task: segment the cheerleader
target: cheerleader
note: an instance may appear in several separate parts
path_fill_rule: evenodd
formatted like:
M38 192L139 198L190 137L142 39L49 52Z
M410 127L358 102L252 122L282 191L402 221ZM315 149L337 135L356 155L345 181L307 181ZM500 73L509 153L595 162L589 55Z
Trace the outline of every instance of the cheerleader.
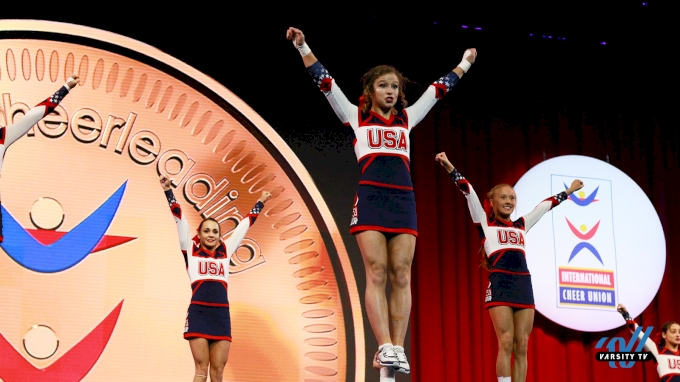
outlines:
M361 172L350 223L350 233L356 237L364 262L367 277L365 299L367 314L374 334L379 344L378 362L383 366L394 367L400 372L409 373L410 369L403 347L411 306L411 268L417 236L416 209L410 172L410 148L409 133L425 116L438 100L448 93L474 62L477 54L475 49L467 49L460 64L450 72L432 84L415 104L409 107L404 95L405 78L392 66L383 65L372 68L362 76L363 93L357 107L350 102L324 67L311 51L301 30L290 27L285 35L300 52L304 65L329 102L341 122L352 129L355 151ZM385 291L388 277L392 291L388 302Z
M209 368L211 381L222 381L224 368L228 358L231 340L231 328L228 295L229 260L239 246L249 228L256 220L271 194L265 191L250 212L236 227L231 235L226 241L222 241L219 223L213 218L204 219L199 226L197 234L192 237L187 221L173 194L169 178L164 175L159 178L176 222L182 251L192 287L192 296L185 323L184 338L188 340L195 365L194 382L206 382Z
M661 382L680 382L680 324L673 321L668 321L662 325L661 332L657 334L658 344L648 338L644 344L644 348L653 354L657 366L657 370ZM628 312L626 308L623 304L619 304L617 309L626 321L626 324L632 334L638 328L637 324ZM638 339L642 338L642 332L640 332Z
M74 74L67 79L65 84L50 97L41 102L28 112L17 122L7 126L0 125L0 173L1 171L4 158L7 148L13 143L27 133L29 129L55 109L55 108L68 93L72 89L79 83L79 76ZM5 122L13 120L13 116L4 115L4 111L0 109L0 116L4 116ZM2 217L0 208L0 244L4 240L2 232Z
M497 185L488 192L484 208L471 185L448 160L444 152L437 154L435 158L446 170L467 199L469 209L474 223L478 228L482 242L480 250L483 267L489 270L489 285L485 297L485 306L491 317L497 337L499 347L496 364L496 370L499 382L522 382L526 380L528 340L532 329L535 309L532 285L524 251L525 245L525 236L544 214L565 200L574 192L582 188L584 184L579 180L574 180L568 189L543 201L531 212L514 221L510 217L515 208L516 196L512 187L506 184ZM514 363L511 369L510 361L514 354Z

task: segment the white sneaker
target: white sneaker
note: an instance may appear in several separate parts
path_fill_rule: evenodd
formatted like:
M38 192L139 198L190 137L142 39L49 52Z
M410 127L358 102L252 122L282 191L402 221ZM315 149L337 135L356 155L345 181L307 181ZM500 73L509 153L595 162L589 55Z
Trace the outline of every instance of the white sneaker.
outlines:
M399 361L399 365L395 366L395 370L402 373L409 374L410 372L410 366L405 355L403 347L399 346L397 346L393 347Z
M400 363L397 354L392 346L387 345L383 347L378 353L377 359L378 363L382 366L393 367L398 367Z

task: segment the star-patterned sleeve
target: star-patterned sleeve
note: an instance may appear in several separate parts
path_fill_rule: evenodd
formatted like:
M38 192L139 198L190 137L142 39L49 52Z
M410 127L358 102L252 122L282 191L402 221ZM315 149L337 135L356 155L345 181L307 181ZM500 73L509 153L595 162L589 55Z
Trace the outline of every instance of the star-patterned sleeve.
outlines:
M69 92L69 87L65 84L50 97L37 105L29 111L17 122L6 127L0 129L0 144L8 146L21 137L34 125L56 108L56 107Z
M240 245L248 230L255 222L265 205L259 200L254 207L250 211L248 215L243 219L239 223L227 240L224 242L228 259L230 258Z
M349 121L358 117L358 108L350 102L335 82L325 67L318 61L307 69L314 81L325 96L336 114L343 124L347 126L350 125Z
M534 210L527 214L523 216L525 227L525 231L528 233L531 228L541 219L541 217L553 208L561 203L566 200L568 196L565 192L558 193L558 194L546 199L537 205Z
M459 79L458 75L453 72L449 72L448 74L442 77L429 86L420 98L413 105L408 107L405 109L409 119L409 128L415 127L427 114L438 100L442 98L455 86Z
M455 169L449 174L462 193L464 194L467 200L470 213L474 224L486 226L486 213L474 189L468 181Z
M172 214L175 220L177 226L178 234L180 242L180 247L185 256L190 251L192 246L191 235L189 228L188 222L183 214L181 207L177 202L172 190L164 191Z

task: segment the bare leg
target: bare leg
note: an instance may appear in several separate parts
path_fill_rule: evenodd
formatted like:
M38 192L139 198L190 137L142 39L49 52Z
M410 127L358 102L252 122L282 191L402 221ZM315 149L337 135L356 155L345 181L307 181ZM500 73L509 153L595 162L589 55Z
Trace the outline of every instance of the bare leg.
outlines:
M496 364L496 374L500 377L507 377L511 376L511 358L513 350L514 333L513 312L511 307L505 306L497 306L488 309L494 326L498 341L498 352Z
M392 289L389 304L390 330L392 343L397 346L403 346L410 316L412 301L410 282L411 280L411 267L414 255L416 240L415 236L408 234L400 234L390 239L387 245L388 252L389 272L390 283Z
M388 308L385 290L386 286L387 260L387 248L385 236L381 233L376 231L365 231L355 235L364 261L366 276L366 282L365 303L368 317L374 334L379 344L391 343L391 338L389 330L388 313Z
M208 371L210 359L210 353L208 341L209 340L202 338L189 339L189 343L192 355L194 359L195 367L195 374L193 382L206 382L207 380Z
M231 341L215 341L210 344L210 374L211 382L222 382L224 369L228 358L230 347Z
M513 376L513 382L524 382L526 379L528 363L527 361L528 341L533 325L535 310L533 309L523 309L514 312L514 344L513 348L514 358L512 374Z

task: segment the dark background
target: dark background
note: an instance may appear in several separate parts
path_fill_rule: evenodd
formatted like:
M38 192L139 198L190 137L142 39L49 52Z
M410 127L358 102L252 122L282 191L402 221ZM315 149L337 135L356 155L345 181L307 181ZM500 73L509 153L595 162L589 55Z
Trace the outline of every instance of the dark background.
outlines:
M599 109L605 112L632 111L670 123L677 102L675 69L678 31L671 2L593 2L579 1L509 2L448 2L444 5L412 0L398 7L396 2L364 3L317 2L313 3L276 3L274 7L261 2L244 5L225 3L161 3L136 7L128 4L94 3L83 9L63 2L50 7L27 3L3 4L2 18L42 19L79 24L114 32L152 45L214 78L249 104L283 137L307 168L327 203L340 229L353 262L361 295L365 286L361 256L347 228L359 173L350 139L349 129L343 127L304 69L299 54L284 37L289 25L302 29L313 52L326 67L351 100L358 100L361 74L377 64L392 64L417 84L407 89L407 98L413 103L427 85L458 65L466 47L478 48L478 60L443 103L438 104L430 114L438 115L445 108L465 110L468 119L492 114L511 124L532 108ZM377 346L365 319L367 355ZM603 147L597 158L603 159L620 151ZM664 132L677 143L675 127ZM615 133L608 140L617 145ZM546 148L532 147L538 153ZM511 138L504 145L514 145Z

